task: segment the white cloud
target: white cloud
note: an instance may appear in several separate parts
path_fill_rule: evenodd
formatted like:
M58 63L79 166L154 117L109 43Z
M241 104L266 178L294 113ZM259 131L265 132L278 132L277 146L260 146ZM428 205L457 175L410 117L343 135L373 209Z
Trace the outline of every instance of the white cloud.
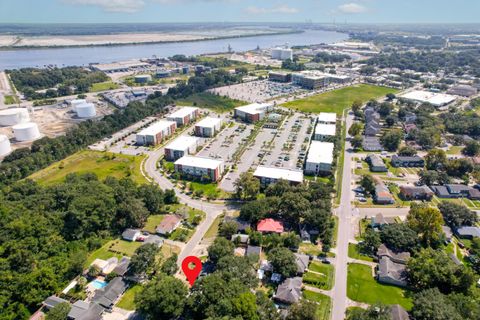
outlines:
M365 6L355 3L345 3L347 4L340 5L338 8L339 11L343 13L350 14L356 14L363 13L367 11L367 9Z
M137 12L142 9L145 5L145 0L64 0L65 4L66 3L77 5L84 5L97 6L101 8L106 12L127 13L132 13Z
M250 6L245 9L245 12L249 14L254 14L256 15L273 13L290 14L295 14L299 12L298 8L290 7L287 5L281 5L279 6L270 8L266 8L254 6Z

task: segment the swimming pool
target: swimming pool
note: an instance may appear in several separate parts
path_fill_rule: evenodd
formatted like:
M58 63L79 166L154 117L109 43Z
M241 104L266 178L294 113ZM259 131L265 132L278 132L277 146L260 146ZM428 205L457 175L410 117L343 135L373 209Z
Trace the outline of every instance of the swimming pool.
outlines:
M107 285L107 282L100 280L96 279L91 282L91 284L93 287L93 288L97 289L101 289Z

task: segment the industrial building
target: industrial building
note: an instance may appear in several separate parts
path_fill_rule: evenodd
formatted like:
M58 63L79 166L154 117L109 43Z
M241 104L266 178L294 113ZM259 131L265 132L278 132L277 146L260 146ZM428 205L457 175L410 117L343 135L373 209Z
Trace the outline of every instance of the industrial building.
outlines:
M106 73L123 72L127 72L131 70L138 69L142 69L150 66L148 63L137 60L126 60L128 61L123 61L111 63L103 64L91 64L90 67L92 70L101 71Z
M305 164L305 173L314 175L330 173L332 168L334 155L334 143L328 142L312 141L309 149Z
M73 100L72 100L68 102L71 106L74 112L77 112L76 107L79 105L85 104L88 102L84 99L75 99Z
M165 139L171 136L175 131L177 127L176 122L170 121L160 121L153 124L137 133L136 138L136 143L140 145L157 145Z
M287 83L292 81L292 74L290 73L278 71L270 71L269 74L269 80L271 81Z
M0 110L0 126L11 126L23 123L30 121L30 119L28 111L26 108L9 108L11 109Z
M32 122L28 122L26 123L22 123L15 125L12 127L15 139L18 141L32 141L37 139L40 138L40 133L37 124Z
M92 103L80 103L82 104L78 104L74 107L78 117L81 118L91 118L96 116L96 109L94 104Z
M204 137L214 137L221 129L223 121L221 118L207 117L196 123L195 128L195 133L197 136Z
M157 78L166 78L170 77L171 73L169 70L157 70L155 76Z
M136 75L134 78L135 83L141 83L141 84L150 82L151 80L152 82L152 76L150 75Z
M201 157L189 156L186 155L175 162L175 172L176 172L184 176L190 176L194 178L202 179L206 179L210 181L218 181L221 177L224 171L224 164L222 160Z
M182 107L182 108L168 116L167 115L167 120L176 122L177 126L181 126L189 124L199 116L199 109L195 107Z
M317 117L317 123L320 124L336 124L337 117L336 113L331 113L321 112Z
M234 113L234 117L238 118L246 122L252 123L263 119L267 111L269 111L272 107L272 105L268 103L254 103L251 104L235 108Z
M458 85L450 88L447 92L447 94L456 95L466 97L470 97L476 95L478 92L477 88L467 85Z
M174 161L184 156L195 153L198 146L200 145L201 139L196 137L186 136L180 136L165 147L165 158L169 161Z
M315 131L313 136L313 140L320 141L333 141L334 138L336 134L336 125L334 124L317 124L315 128Z
M0 157L6 156L7 155L12 151L10 142L7 136L5 135L0 135Z
M307 70L292 74L292 82L297 85L301 86L303 88L307 89L312 90L320 88L327 86L331 83L341 83L339 84L350 82L351 80L350 76L345 75L329 74L321 72L317 70Z
M288 48L284 48L278 47L277 48L273 48L271 52L271 57L272 59L281 60L289 60L287 59L293 60L293 50Z
M439 107L447 105L453 102L458 98L452 95L432 92L428 91L418 90L416 91L409 92L403 95L399 96L399 98L413 102L418 103L428 103L436 107Z
M259 179L262 186L268 186L269 184L276 183L279 179L285 180L292 184L299 184L303 182L303 172L295 170L280 168L262 166L258 166L253 175Z

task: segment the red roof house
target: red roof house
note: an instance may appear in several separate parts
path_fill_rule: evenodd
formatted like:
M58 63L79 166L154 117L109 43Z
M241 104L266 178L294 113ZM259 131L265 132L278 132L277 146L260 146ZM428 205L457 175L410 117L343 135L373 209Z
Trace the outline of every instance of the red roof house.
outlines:
M284 229L282 222L269 218L262 220L258 222L257 227L257 231L264 233L281 233L285 230Z

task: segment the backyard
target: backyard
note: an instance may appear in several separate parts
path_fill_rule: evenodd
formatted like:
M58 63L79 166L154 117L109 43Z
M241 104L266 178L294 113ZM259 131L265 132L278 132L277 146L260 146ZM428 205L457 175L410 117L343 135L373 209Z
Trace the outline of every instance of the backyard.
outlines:
M142 286L140 285L135 285L127 289L127 290L119 301L116 306L123 309L128 310L135 310L135 305L134 301L135 295L141 291Z
M329 264L325 264L320 262L315 261L310 264L308 268L308 272L303 276L303 281L308 284L320 289L327 290L331 290L333 286L333 279L334 269L333 265Z

